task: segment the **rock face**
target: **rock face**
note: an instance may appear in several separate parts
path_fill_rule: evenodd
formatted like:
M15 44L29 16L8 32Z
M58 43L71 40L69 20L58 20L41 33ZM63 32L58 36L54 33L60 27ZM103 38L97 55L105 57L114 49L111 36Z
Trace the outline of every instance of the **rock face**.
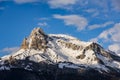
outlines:
M91 44L83 49L83 50L82 54L79 55L75 58L79 59L83 59L87 56L85 55L88 50L90 50L94 51L94 54L91 55L95 55L94 56L92 60L95 61L96 61L101 64L104 64L104 60L103 62L100 58L98 58L99 55L105 57L106 57L110 60L112 60L112 59L109 52L105 51L104 48L102 48L99 44L95 43L93 43ZM88 59L89 59L89 58L88 57Z
M81 41L71 36L60 34L50 34L46 35L41 28L34 28L31 33L28 37L24 39L21 45L21 49L14 53L3 57L0 60L0 80L120 80L120 57L114 54L113 52L107 51L98 44L96 43L91 42L87 42Z
M85 48L83 53L85 53L85 51L89 50L93 50L94 52L102 55L106 57L110 58L110 54L102 48L99 44L95 43L92 43L92 44L88 46Z
M45 34L44 33L42 29L38 28L34 28L29 37L24 39L21 46L21 49L33 49L38 50L36 49L41 50L46 50L47 46L46 47L47 43L47 35Z
M118 80L120 79L119 72L114 72L114 69L113 72L108 73L104 72L101 73L95 69L89 68L85 69L87 68L74 69L65 67L63 68L62 69L57 66L59 64L49 64L45 62L40 62L39 64L29 60L24 59L26 60L16 60L16 62L11 64L15 66L18 68L14 68L14 67L9 70L1 70L0 73L0 80ZM9 65L10 67L9 62L6 61L5 65ZM28 66L28 64L32 64L34 66ZM24 69L24 67L28 68L29 70Z
M28 49L27 37L26 39L25 37L22 43L21 48L22 49Z

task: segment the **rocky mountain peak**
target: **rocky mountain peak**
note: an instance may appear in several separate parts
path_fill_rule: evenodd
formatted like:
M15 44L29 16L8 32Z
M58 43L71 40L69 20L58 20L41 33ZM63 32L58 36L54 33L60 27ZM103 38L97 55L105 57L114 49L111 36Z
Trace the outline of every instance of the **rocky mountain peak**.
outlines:
M57 76L63 74L63 76L65 75L64 73L73 75L74 70L76 70L76 72L74 74L76 75L76 73L80 72L79 74L84 76L86 78L86 75L90 75L88 78L92 76L92 77L96 77L98 75L94 75L97 73L99 73L100 78L98 79L91 79L94 80L116 80L120 79L119 74L120 76L120 57L114 54L113 52L107 51L101 46L99 44L91 42L87 42L78 40L78 39L71 36L60 34L50 34L46 35L41 28L34 28L29 36L25 38L24 39L21 46L21 49L15 53L2 57L0 61L0 69L1 71L6 70L4 71L8 70L8 72L11 72L14 67L17 70L22 69L25 71L38 72L39 74L43 74L43 76L42 77L47 75L48 77L48 74L53 76ZM108 77L113 77L113 79L102 79L100 75L103 74L103 76L106 76L111 75ZM49 79L52 80L61 80L61 77L60 79L56 79L56 77L53 79ZM71 79L72 80L80 80L80 79L76 79L74 75L74 79ZM32 79L30 80L34 80L30 76L28 76ZM115 76L119 78L114 79ZM83 80L89 80L89 79L81 79ZM3 76L7 74L5 72ZM66 79L65 77L65 80L70 80L70 79ZM44 78L46 79L44 80L50 80L48 79ZM91 73L96 73L94 74ZM26 80L28 79L23 79ZM1 80L1 76L0 78Z
M101 46L98 43L81 41L71 36L60 34L50 34L46 35L41 28L34 28L31 33L28 37L24 38L21 47L21 49L14 53L3 57L0 60L0 80L115 80L120 80L120 57L114 54L113 52L107 51ZM24 79L19 79L17 78L21 76L13 76L15 75L21 75L25 77ZM39 78L30 77L32 76L31 73L35 73L38 77ZM26 76L25 75L29 76L28 77L28 79L26 79ZM17 77L16 79L12 79L15 77ZM12 76L11 75L12 73L14 75ZM73 76L70 78L68 77ZM78 77L75 76L78 75ZM10 76L12 77L10 78L9 76Z
M34 28L31 33L30 36L30 37L35 36L41 36L39 35L45 36L45 34L41 28Z
M29 37L24 39L21 46L21 49L29 49L42 50L44 51L46 49L47 41L47 36L43 31L41 28L34 28L31 33Z
M99 54L106 57L110 58L110 56L109 52L105 51L105 49L103 47L96 43L92 43L92 44L86 47L85 50L85 51L89 49L94 51L96 54Z

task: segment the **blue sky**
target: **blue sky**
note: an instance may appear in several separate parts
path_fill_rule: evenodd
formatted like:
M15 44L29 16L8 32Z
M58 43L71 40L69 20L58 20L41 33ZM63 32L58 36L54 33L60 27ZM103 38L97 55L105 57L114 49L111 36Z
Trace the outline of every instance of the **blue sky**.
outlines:
M109 49L116 52L118 55L120 52L120 16L120 0L0 0L0 56L2 56L13 52L17 50L18 50L19 47L24 37L28 36L33 28L36 27L41 27L47 34L51 33L60 34L67 34L76 37L81 40L88 41L92 41L97 42L102 45L105 49Z

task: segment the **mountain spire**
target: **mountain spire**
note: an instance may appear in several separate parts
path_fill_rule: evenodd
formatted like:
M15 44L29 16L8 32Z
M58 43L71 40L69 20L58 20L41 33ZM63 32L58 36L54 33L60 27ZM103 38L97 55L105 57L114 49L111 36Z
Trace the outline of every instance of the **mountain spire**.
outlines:
M34 28L31 33L29 37L24 39L22 44L21 47L23 49L30 49L41 50L45 50L46 49L47 39L47 35L45 34L41 28Z
M24 38L23 43L22 41L21 49L27 49L28 47L27 38Z
M31 33L30 35L31 37L34 36L41 36L39 35L45 36L45 34L42 29L38 27L39 28L34 28Z

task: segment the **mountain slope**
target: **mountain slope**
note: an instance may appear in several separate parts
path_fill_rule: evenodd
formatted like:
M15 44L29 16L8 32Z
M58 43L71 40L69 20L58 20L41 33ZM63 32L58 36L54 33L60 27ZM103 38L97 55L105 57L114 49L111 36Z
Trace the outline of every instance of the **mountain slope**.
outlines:
M86 73L90 73L94 72L99 75L98 76L102 75L106 75L105 77L106 80L107 78L106 76L109 76L109 79L114 76L110 76L112 75L116 76L120 74L120 57L119 57L111 52L109 51L104 50L99 44L91 42L86 42L79 40L78 39L67 35L59 34L52 34L46 35L43 31L43 30L39 28L34 28L29 37L24 39L21 46L20 50L13 54L8 55L1 58L0 65L0 70L10 70L18 68L30 71L34 71L39 73L39 72L43 71L53 73L56 73L56 70L58 70L60 75L62 71L66 74L71 73L75 70L74 74L78 74L80 75L84 73L84 77ZM87 76L91 76L90 74ZM117 80L119 78L118 76ZM45 70L47 69L48 71ZM80 79L79 77L78 80ZM97 80L96 78L95 80ZM103 80L102 78L101 80ZM66 70L67 69L69 70ZM55 69L55 72L54 71Z

